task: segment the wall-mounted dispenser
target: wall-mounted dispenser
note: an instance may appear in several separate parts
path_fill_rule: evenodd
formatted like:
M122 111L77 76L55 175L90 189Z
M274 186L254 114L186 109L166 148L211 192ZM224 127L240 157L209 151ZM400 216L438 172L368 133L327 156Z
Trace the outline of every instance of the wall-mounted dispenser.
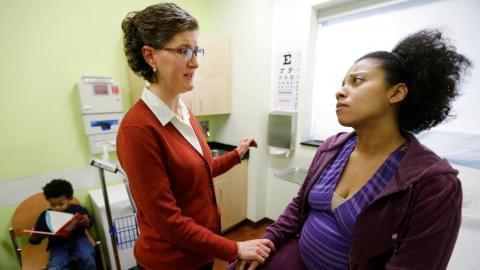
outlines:
M289 112L275 111L268 114L268 136L267 141L270 154L278 156L282 156L289 157L295 148L296 132L297 112Z
M123 115L123 109L121 92L119 86L111 77L101 76L83 76L77 84L77 87L80 98L82 116L84 123L85 132L88 137L91 153L103 153L104 162L108 160L108 152L113 151L115 146L115 139L117 131Z

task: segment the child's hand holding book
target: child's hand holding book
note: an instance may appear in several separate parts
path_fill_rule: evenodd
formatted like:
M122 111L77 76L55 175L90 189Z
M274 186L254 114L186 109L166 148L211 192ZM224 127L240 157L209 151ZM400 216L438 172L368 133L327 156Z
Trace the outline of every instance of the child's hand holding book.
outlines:
M89 226L90 222L88 216L78 213L73 214L69 213L48 210L45 215L46 223L50 231L49 232L43 231L28 230L24 230L25 232L29 232L35 235L54 236L67 237L76 227L80 225L85 226Z
M89 215L82 215L82 216L80 220L80 225L84 226L85 227L90 227L91 222L88 216Z

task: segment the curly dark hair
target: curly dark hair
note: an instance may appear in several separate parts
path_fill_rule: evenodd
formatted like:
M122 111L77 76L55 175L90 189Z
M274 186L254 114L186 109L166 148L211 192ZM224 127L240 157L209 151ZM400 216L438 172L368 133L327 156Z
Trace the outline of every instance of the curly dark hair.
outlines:
M63 179L53 179L43 187L43 193L45 197L47 200L51 198L58 198L64 196L69 199L73 199L73 189L71 184L67 181Z
M197 20L186 11L173 3L162 3L149 6L142 10L128 13L122 22L122 28L124 35L123 39L124 43L124 51L130 68L138 75L152 83L156 82L155 74L152 69L145 61L142 55L141 48L146 45L160 50L172 37L181 32L188 31L198 30L199 26Z
M400 106L398 114L399 125L401 129L416 133L433 127L450 117L451 102L460 94L459 85L462 76L472 65L471 61L462 54L457 53L456 49L439 29L425 29L408 36L397 44L391 52L381 51L373 52L359 58L356 62L366 58L379 59L386 74L388 85L394 85L398 83L406 83L408 90L407 96Z

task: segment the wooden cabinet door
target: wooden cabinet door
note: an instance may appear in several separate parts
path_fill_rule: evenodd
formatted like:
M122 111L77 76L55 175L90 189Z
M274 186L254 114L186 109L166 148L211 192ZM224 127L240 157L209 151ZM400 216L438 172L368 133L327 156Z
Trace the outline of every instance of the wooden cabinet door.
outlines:
M199 61L199 67L194 78L194 101L195 114L200 115L225 114L230 113L231 109L230 100L231 93L230 78L230 44L228 39L201 34L199 38L199 46L205 49L205 55Z
M242 163L236 166L226 173L213 179L214 183L217 202L221 210L221 214L222 230L227 229L243 221L246 217L247 182L247 162L243 161Z

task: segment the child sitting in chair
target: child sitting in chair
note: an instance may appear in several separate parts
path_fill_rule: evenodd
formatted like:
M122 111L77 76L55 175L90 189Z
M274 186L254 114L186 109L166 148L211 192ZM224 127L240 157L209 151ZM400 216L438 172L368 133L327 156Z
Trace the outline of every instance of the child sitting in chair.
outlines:
M61 179L54 179L43 187L43 193L50 206L50 209L43 211L38 218L34 230L39 231L49 232L50 230L46 220L47 211L56 211L74 214L78 213L84 216L79 225L69 233L67 237L55 236L54 235L48 236L49 240L47 250L50 249L50 254L47 269L69 269L70 261L74 260L78 263L79 269L92 270L96 269L95 256L95 249L86 236L85 229L92 225L92 219L85 208L76 204L71 204L73 197L73 190L72 186L68 181ZM28 242L34 244L38 244L47 236L39 233L33 233Z

